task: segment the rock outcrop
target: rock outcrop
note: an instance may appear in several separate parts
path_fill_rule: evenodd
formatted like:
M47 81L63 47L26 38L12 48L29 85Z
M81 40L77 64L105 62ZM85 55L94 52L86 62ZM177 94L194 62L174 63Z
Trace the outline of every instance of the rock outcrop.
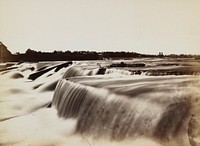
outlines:
M1 63L4 62L10 61L12 56L11 52L9 51L5 45L1 42L0 43L0 61Z

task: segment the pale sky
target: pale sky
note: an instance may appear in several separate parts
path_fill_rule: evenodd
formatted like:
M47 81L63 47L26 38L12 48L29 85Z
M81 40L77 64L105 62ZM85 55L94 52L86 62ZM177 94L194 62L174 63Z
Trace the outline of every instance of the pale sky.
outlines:
M190 54L200 54L200 0L0 0L0 39L8 48L12 53L19 52L24 52L29 48L39 51L70 50L70 51L81 50L108 51L131 51L141 53L157 54L161 51L167 54L179 53Z

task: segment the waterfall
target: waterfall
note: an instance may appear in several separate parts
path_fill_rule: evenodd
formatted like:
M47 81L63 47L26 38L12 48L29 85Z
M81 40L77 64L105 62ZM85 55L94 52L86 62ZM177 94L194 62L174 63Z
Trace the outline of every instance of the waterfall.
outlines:
M99 69L98 67L94 68L89 69L91 68L85 68L78 66L72 66L70 67L66 70L66 71L63 76L63 78L66 78L78 76L87 76L96 75L98 73Z
M90 76L97 75L114 74L129 75L133 74L129 71L128 71L117 69L104 67L94 66L90 67L86 66L86 67L79 66L73 65L75 66L72 66L68 68L67 69L63 76L63 78L66 78L80 76Z
M167 100L162 95L155 95L155 97L143 98L140 96L133 97L129 97L124 95L118 94L103 88L97 88L69 81L70 80L61 79L57 85L54 95L52 104L57 110L59 116L65 118L76 118L78 121L77 128L76 132L92 135L96 137L100 137L105 136L115 140L122 140L129 137L145 136L158 139L164 141L177 137L180 135L184 135L187 131L188 122L191 115L191 105L190 98L187 98L187 95L178 93L177 92L176 96L172 96Z

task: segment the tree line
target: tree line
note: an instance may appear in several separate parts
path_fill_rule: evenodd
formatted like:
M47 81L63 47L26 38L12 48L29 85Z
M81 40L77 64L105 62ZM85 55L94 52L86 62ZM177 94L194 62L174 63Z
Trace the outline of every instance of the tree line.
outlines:
M15 61L26 61L30 62L47 61L63 61L82 60L93 60L112 59L130 59L135 58L154 57L158 57L163 58L161 57L178 58L194 58L200 60L200 55L188 55L182 54L178 55L174 54L169 55L165 55L161 52L160 51L158 55L142 54L134 52L117 51L115 52L109 51L105 52L85 51L73 51L73 52L68 50L66 51L60 51L46 52L36 51L32 49L27 49L25 53L20 53L18 52L14 54L11 54L11 53L4 44L0 42L0 62Z
M36 51L31 49L27 49L25 53L17 53L13 55L13 60L18 61L28 61L32 62L37 61L60 61L79 60L94 60L109 59L113 59L128 58L132 58L144 56L144 55L141 54L133 52L123 52L125 51L117 52L104 52L86 51L74 51L72 52L68 50L69 51L60 51L46 52ZM145 56L149 56L147 55L145 55Z

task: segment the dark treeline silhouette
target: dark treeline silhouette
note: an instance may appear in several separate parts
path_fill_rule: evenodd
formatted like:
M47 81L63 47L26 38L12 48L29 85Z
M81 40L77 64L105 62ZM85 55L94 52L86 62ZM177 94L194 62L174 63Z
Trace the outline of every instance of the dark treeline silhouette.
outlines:
M30 61L57 61L74 60L97 60L99 55L95 52L91 52L77 51L73 52L69 51L64 52L60 51L49 52L45 52L37 51L39 52L29 49L24 53L26 54L18 54L13 56L15 56L15 60Z
M187 55L183 54L179 55L174 54L170 55L163 55L162 51L161 53L160 51L158 55L149 55L132 52L123 52L125 51L117 52L105 52L85 51L74 51L72 52L68 50L69 51L61 51L45 52L37 51L30 49L26 49L28 50L24 53L20 53L12 54L11 53L4 44L0 42L0 62L17 61L17 62L20 61L24 62L25 61L31 62L46 61L61 61L80 60L92 60L111 59L130 59L134 58L151 57L158 57L163 58L161 57L181 58L192 58L200 59L200 55Z
M28 50L24 53L17 53L13 55L12 56L12 60L15 61L27 61L31 62L42 61L58 61L77 60L95 60L108 59L112 59L131 58L142 57L153 56L151 55L143 55L138 53L130 52L103 52L99 53L94 51L73 51L75 52L67 51L64 52L62 51L44 52L32 50L33 49L26 49Z

